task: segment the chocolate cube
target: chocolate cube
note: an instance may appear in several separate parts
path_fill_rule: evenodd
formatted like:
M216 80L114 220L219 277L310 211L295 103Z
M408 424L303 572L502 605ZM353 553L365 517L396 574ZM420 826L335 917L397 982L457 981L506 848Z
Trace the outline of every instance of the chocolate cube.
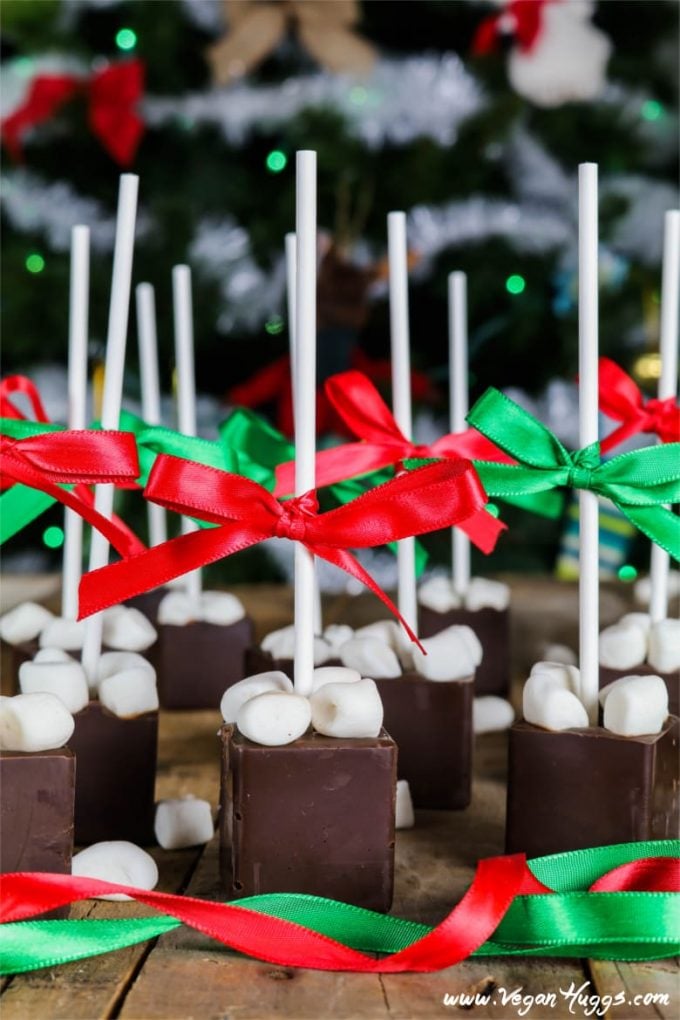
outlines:
M507 698L510 682L510 618L508 609L500 610L488 607L473 611L461 608L441 613L424 606L419 606L419 637L424 638L431 637L448 627L454 625L465 625L470 627L476 634L483 648L483 658L475 673L475 692L476 696L492 694Z
M198 621L181 626L166 624L157 624L158 637L155 664L157 671L159 698L163 708L184 709L218 708L225 689L245 677L245 651L253 642L253 624L248 616L230 625L221 625Z
M532 857L602 845L677 837L678 827L678 745L680 737L680 720L670 716L661 734L633 737L620 736L598 727L552 732L524 722L517 723L510 730L506 836L507 853L523 852Z
M418 808L443 809L463 809L470 803L471 795L473 732L472 711L475 690L472 676L459 680L439 682L427 679L415 672L407 672L399 678L376 680L384 708L384 727L396 742L398 749L398 776L408 781L414 806Z
M272 747L254 744L228 724L221 730L222 756L220 825L220 866L222 880L229 896L238 897L271 892L296 892L318 895L381 911L389 910L393 896L397 748L384 730L377 738L332 739L312 731L289 745Z
M150 712L130 719L117 717L97 701L91 701L84 709L75 714L75 730L68 744L76 756L75 839L79 845L108 840L127 840L144 846L154 842L154 794L157 752L158 712Z
M668 690L669 700L669 714L674 715L680 715L680 670L670 673L661 673L646 662L627 669L611 669L603 666L599 666L599 685L600 689L612 682L624 676L639 675L643 676L650 675L660 676L664 681Z

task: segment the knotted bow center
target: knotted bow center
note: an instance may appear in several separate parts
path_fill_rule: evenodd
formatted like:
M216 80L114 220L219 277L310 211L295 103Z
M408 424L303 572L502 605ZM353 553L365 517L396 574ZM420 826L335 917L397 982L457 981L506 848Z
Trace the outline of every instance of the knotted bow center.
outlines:
M593 473L592 469L578 465L574 465L569 468L567 476L567 485L572 488L583 490L588 490L592 488L592 477Z
M276 537L289 539L296 541L304 542L306 535L308 521L315 516L318 510L318 501L313 491L279 504L280 514L277 519L275 531Z
M645 418L643 428L645 432L656 432L662 435L666 434L670 437L669 441L680 440L680 435L672 435L678 432L678 411L676 402L673 396L665 399L652 398L648 400L644 408Z

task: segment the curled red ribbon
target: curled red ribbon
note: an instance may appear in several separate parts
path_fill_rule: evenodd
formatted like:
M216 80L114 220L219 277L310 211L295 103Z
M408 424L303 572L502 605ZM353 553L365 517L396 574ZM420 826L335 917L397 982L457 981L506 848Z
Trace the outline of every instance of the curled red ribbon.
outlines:
M622 424L600 443L601 452L605 453L635 434L641 432L654 433L665 443L680 441L680 408L674 398L646 400L634 380L614 362L606 358L599 358L599 402L602 413Z
M11 399L12 395L19 393L25 395L29 402L36 421L43 423L50 423L37 387L28 377L21 375L4 377L0 382L0 417L23 420L27 417L16 406Z
M412 640L417 639L390 599L348 550L376 546L452 525L473 516L486 502L486 494L470 461L442 461L399 476L336 509L319 514L315 491L281 503L262 486L244 477L176 457L159 455L154 463L144 497L171 510L212 523L219 526L185 535L83 576L80 587L80 618L166 583L176 577L276 536L301 542L313 553L356 577L374 593L404 625ZM491 550L504 526L489 514L489 528L483 537L486 552Z

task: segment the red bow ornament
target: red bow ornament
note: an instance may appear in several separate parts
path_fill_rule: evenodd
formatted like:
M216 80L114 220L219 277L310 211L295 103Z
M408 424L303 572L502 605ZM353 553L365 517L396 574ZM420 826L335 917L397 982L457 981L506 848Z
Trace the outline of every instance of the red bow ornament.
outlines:
M508 0L499 12L486 18L480 23L472 43L472 53L477 56L485 55L497 49L500 37L505 33L512 34L520 51L524 53L530 52L537 42L542 30L542 10L546 4L559 0Z
M654 399L646 400L634 380L614 362L606 358L599 358L599 403L601 412L610 418L622 423L600 443L601 453L607 452L633 435L642 432L656 434L663 443L680 441L680 408L673 396L664 400Z
M32 82L24 102L11 114L3 120L0 129L1 136L12 156L17 160L21 158L24 136L31 129L53 117L65 104L79 94L85 95L88 103L88 122L91 130L112 158L121 166L129 166L133 161L144 130L144 123L135 108L143 93L144 77L144 65L139 59L109 65L90 77L71 75L39 75Z

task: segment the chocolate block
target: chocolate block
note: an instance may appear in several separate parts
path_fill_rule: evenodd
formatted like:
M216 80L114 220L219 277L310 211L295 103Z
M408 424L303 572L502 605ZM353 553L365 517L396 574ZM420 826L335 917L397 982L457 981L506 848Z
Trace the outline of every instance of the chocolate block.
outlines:
M414 806L418 808L443 809L462 809L470 803L471 791L473 735L472 710L474 694L473 677L446 682L431 681L414 672L407 672L399 678L376 680L384 708L384 727L398 745L398 777L408 781Z
M627 669L611 669L600 665L599 682L600 689L612 682L624 676L637 675L653 675L660 676L667 686L669 698L669 711L671 715L680 715L680 670L670 673L661 673L646 662Z
M247 616L230 625L220 625L199 621L180 626L165 624L157 624L158 635L156 663L160 704L166 708L181 709L217 708L226 688L245 677L245 651L253 642L253 623Z
M222 727L222 770L220 824L220 865L222 881L231 896L237 897L270 892L295 892L319 895L382 911L391 908L394 872L394 825L397 748L384 730L377 738L353 739L328 738L312 731L288 746L268 747L255 744L229 726Z
M3 685L3 691L9 694L20 693L19 680L19 670L22 664L32 660L41 647L37 638L29 642L24 642L14 645L2 641L3 652L7 655L9 683ZM144 652L140 653L155 666L154 657L154 645ZM76 659L81 659L82 650L67 650L67 654ZM102 645L102 652L109 652L114 650L110 646Z
M253 646L247 649L245 656L244 677L250 676L266 671L279 670L285 673L292 682L294 673L294 664L292 659L275 659L269 652L265 651L259 646ZM323 663L323 666L342 666L341 660L337 657Z
M617 843L678 837L678 745L680 738L680 720L670 716L661 734L636 737L619 736L599 727L551 732L521 721L510 729L506 838L507 853L524 852L530 857Z
M430 637L453 625L465 625L471 627L478 637L483 648L483 658L475 673L475 692L476 696L492 694L507 698L510 681L510 618L508 609L500 610L488 607L475 611L460 608L441 613L424 606L419 606L419 637Z
M171 589L164 587L154 589L136 596L125 603L126 606L140 610L155 627L156 625L159 605L164 597Z
M127 840L144 846L154 842L154 793L157 751L158 712L151 712L129 719L120 718L96 701L91 701L83 710L75 714L75 730L68 744L76 756L75 837L77 844L87 844L107 840Z

